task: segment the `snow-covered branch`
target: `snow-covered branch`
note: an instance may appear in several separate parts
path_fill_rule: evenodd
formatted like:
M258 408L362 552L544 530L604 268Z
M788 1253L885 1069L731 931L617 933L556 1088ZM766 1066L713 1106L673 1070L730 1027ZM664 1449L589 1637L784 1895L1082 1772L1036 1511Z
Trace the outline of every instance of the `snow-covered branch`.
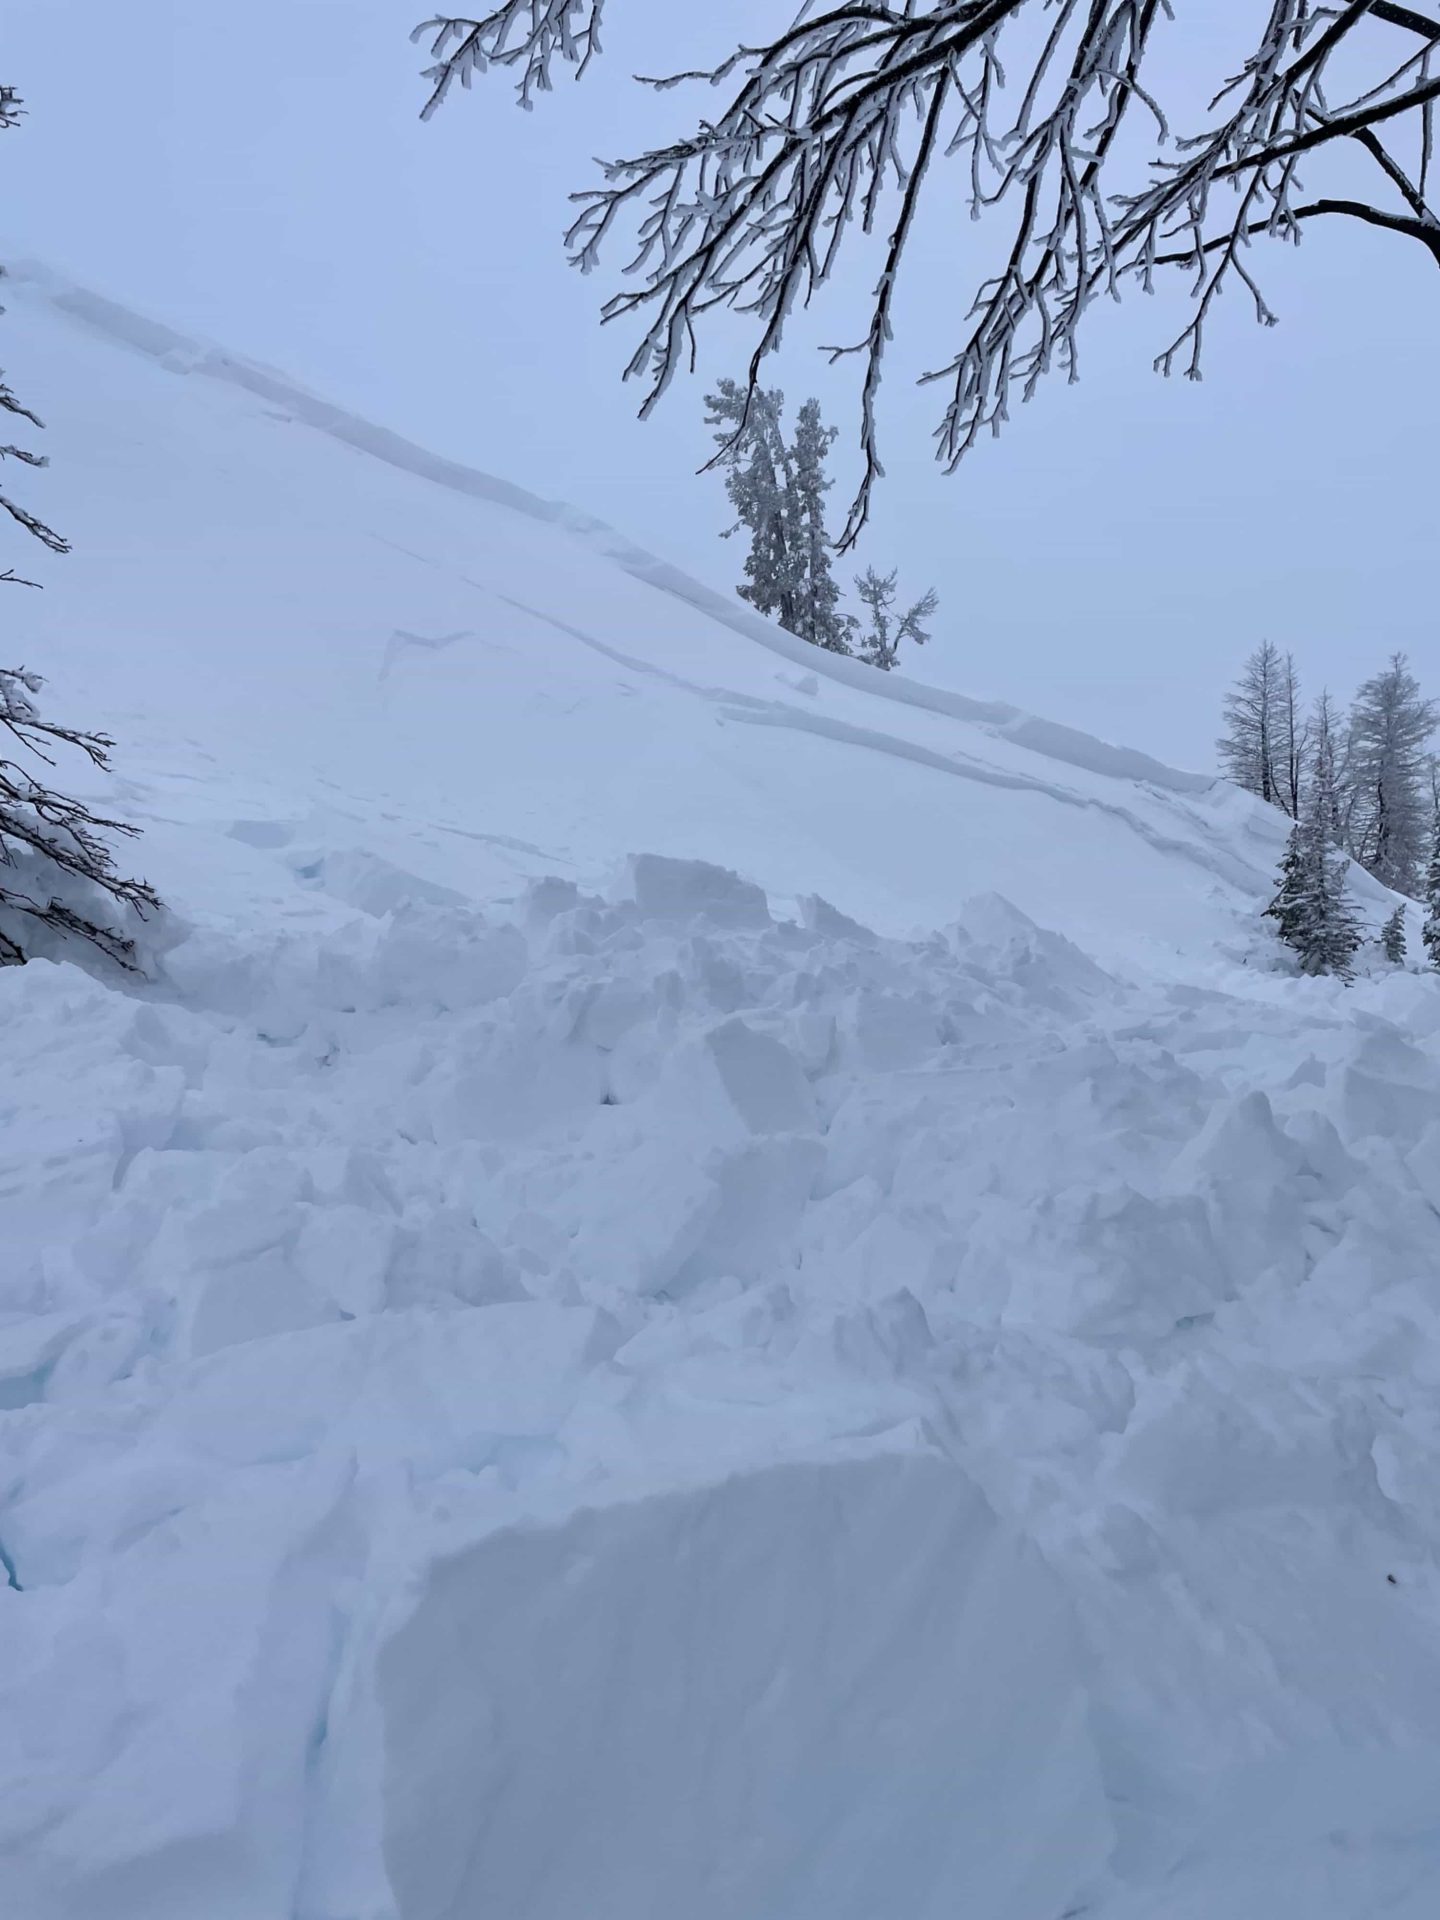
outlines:
M35 700L43 684L40 676L26 669L0 669L0 965L22 962L26 956L15 922L24 919L87 942L127 969L135 968L135 940L85 911L83 895L91 889L141 916L159 908L159 900L149 884L119 874L106 835L134 836L137 828L94 813L85 803L56 793L13 753L49 767L55 746L73 747L99 768L108 769L109 736L81 731L44 719ZM80 887L77 897L64 898L75 882ZM36 881L44 883L40 893L31 890Z
M432 87L423 117L432 116L456 83L468 89L491 65L519 71L516 90L520 105L531 108L535 92L551 90L551 68L557 58L576 67L581 74L600 49L599 29L605 0L508 0L487 14L474 18L437 15L417 25L411 39L427 44L432 62L423 75Z
M804 8L766 44L739 47L713 66L648 81L665 90L693 80L722 91L723 107L671 143L603 163L603 183L580 194L568 238L574 262L588 270L619 231L630 234L629 285L606 302L605 318L640 324L626 374L644 381L647 413L692 359L697 326L720 306L751 316L757 328L750 387L795 309L810 303L855 235L876 234L882 249L866 327L837 353L860 357L862 477L841 545L858 537L881 466L876 401L904 261L937 160L962 167L971 218L1003 223L997 271L959 266L961 328L952 356L923 377L949 393L936 434L939 459L952 468L1057 366L1075 378L1081 322L1096 300L1168 266L1191 269L1194 315L1155 363L1199 378L1207 319L1227 283L1243 285L1262 324L1275 320L1251 266L1257 236L1294 241L1319 216L1342 214L1420 242L1440 262L1440 230L1428 182L1440 20L1386 0L1256 0L1253 48L1234 76L1218 75L1203 126L1178 134L1154 73L1157 32L1172 11L1162 0L856 0ZM526 106L562 61L582 72L597 52L602 0L508 0L480 19L435 18L424 25L435 58L428 109L492 64L516 69ZM1382 167L1397 207L1349 196L1302 197L1301 164L1340 142L1360 143Z

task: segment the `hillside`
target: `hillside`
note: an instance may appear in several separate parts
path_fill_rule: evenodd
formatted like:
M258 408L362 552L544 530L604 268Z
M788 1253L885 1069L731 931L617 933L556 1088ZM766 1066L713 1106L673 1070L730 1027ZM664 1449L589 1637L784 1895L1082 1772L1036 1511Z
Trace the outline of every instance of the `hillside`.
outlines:
M1273 970L1257 923L1283 839L1279 818L1224 786L1032 717L820 655L583 516L413 447L262 370L29 269L12 282L4 362L49 424L43 508L77 550L9 615L15 661L44 671L53 710L118 738L109 803L145 828L139 859L172 908L145 936L150 981L117 983L67 959L0 973L7 1051L0 1115L0 1855L22 1920L1061 1920L1421 1919L1440 1885L1440 1659L1436 1639L1440 991L1421 974L1300 982Z

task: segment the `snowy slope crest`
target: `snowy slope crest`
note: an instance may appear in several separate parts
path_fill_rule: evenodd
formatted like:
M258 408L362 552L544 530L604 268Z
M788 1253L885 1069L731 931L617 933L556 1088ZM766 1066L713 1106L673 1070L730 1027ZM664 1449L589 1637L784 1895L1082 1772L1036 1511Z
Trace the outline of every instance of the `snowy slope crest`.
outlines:
M123 988L51 959L0 974L8 1048L0 1114L0 1841L6 1908L26 1920L476 1920L1275 1920L1432 1919L1440 1883L1436 1267L1440 1267L1440 1001L1430 978L1392 972L1347 989L1267 971L1253 936L1280 829L1242 797L1026 720L821 660L591 525L365 428L273 376L39 280L5 322L51 419L55 511L78 547L29 636L60 697L122 739L119 793L174 916L152 944L153 980Z

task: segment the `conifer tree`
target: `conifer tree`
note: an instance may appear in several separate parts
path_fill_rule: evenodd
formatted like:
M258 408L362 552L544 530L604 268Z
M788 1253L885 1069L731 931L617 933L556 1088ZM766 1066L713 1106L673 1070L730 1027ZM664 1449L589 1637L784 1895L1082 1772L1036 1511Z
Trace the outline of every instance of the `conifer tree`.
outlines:
M1266 912L1277 921L1281 939L1297 954L1304 973L1331 974L1351 978L1354 957L1361 943L1360 925L1347 893L1348 856L1334 844L1332 824L1335 810L1334 761L1328 725L1321 724L1301 818L1292 829L1281 865L1279 891Z
M1279 682L1279 761L1280 789L1277 797L1279 806L1295 821L1300 818L1304 769L1308 746L1308 730L1300 715L1300 682L1293 655L1287 651L1281 663Z
M833 576L831 560L832 547L825 526L825 497L833 484L826 472L825 461L838 434L822 421L818 399L808 399L799 413L794 443L790 450L793 496L789 510L799 562L795 631L814 644L839 653L850 653L850 633L854 622L839 611L840 589Z
M866 662L888 672L895 665L901 641L909 640L918 645L924 645L931 637L923 623L932 616L938 605L938 596L932 588L902 615L895 615L894 606L897 595L897 571L882 575L872 566L856 579L856 589L869 614L868 626L861 628L857 651Z
M1328 796L1325 829L1331 843L1338 846L1345 844L1344 826L1348 787L1348 768L1342 767L1333 702L1327 690L1323 690L1314 703L1306 731L1311 776Z
M1350 850L1353 856L1389 889L1412 895L1417 891L1424 856L1426 746L1436 727L1436 703L1423 697L1403 653L1395 653L1386 669L1363 684L1357 695L1350 720L1349 765L1354 800L1350 831Z
M793 441L785 437L782 393L775 389L750 392L726 378L707 399L707 420L715 429L719 450L713 463L725 471L727 493L737 517L724 538L746 530L750 541L740 596L789 631L821 648L843 654L855 653L885 671L894 667L902 641L924 644L930 636L924 625L939 604L935 592L928 592L903 614L896 614L897 575L869 569L856 583L869 615L868 627L843 610L825 520L825 501L832 484L825 465L836 434L823 420L818 400L808 399L798 413Z
M1433 969L1440 971L1440 795L1437 795L1432 806L1431 846L1426 881L1426 915L1422 931L1422 940Z
M1224 772L1236 785L1271 804L1281 805L1287 782L1282 771L1284 732L1282 707L1286 666L1276 647L1267 640L1250 655L1224 704L1225 730L1216 745ZM1293 672L1290 679L1292 714L1295 685Z
M1278 936L1284 944L1299 950L1306 924L1307 906L1306 869L1301 829L1297 822L1290 832L1279 870L1279 888L1264 914L1276 920Z
M1306 972L1336 974L1348 979L1353 974L1353 959L1361 944L1361 927L1347 892L1348 859L1344 851L1335 845L1333 827L1338 805L1333 742L1326 733L1313 767L1307 804L1302 810L1301 837L1306 885L1305 924L1299 949L1302 966Z
M725 469L727 494L738 518L723 537L747 530L751 542L744 564L746 579L737 592L760 612L774 616L787 631L796 631L800 607L802 561L793 510L790 458L781 427L783 395L778 389L747 391L725 378L707 399L707 422L719 429L717 462Z
M1321 840L1315 841L1309 878L1308 924L1304 944L1300 951L1302 969L1309 974L1333 974L1348 980L1353 976L1353 960L1362 943L1361 925L1347 894L1348 856Z
M1386 959L1394 964L1403 964L1406 958L1407 948L1404 906L1397 906L1382 928L1381 939Z

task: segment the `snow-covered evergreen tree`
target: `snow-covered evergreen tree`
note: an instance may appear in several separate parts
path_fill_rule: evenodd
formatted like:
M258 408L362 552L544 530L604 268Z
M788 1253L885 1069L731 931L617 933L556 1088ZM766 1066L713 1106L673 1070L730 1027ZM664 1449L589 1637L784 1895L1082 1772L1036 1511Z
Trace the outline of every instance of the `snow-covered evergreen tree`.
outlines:
M904 613L896 616L895 605L898 590L896 570L882 576L873 566L856 578L856 590L867 611L868 623L860 626L856 650L867 663L887 671L895 665L901 643L908 640L918 645L924 645L931 637L924 623L930 619L938 605L938 596L932 588Z
M1335 974L1349 979L1361 940L1361 928L1347 891L1348 857L1334 842L1334 760L1326 707L1321 707L1321 726L1300 819L1292 829L1281 865L1279 891L1266 912L1277 921L1280 938L1297 954L1303 971L1312 974Z
M789 517L798 554L798 596L793 630L813 643L839 653L851 652L850 637L854 622L840 611L840 589L832 574L832 547L825 525L825 497L833 483L826 471L826 460L837 432L823 423L818 400L811 398L800 409L794 442L790 450L793 497L789 504Z
M1381 940L1386 959L1395 964L1403 964L1406 958L1407 946L1404 906L1397 906L1382 928Z
M824 515L825 497L831 485L824 464L836 434L823 423L818 401L809 399L799 413L794 442L787 441L783 421L784 396L777 388L748 394L734 380L724 379L707 399L709 423L717 428L718 464L725 469L727 492L738 518L726 537L744 529L751 538L740 595L759 611L773 615L786 630L829 650L847 653L852 622L839 611L840 591L834 579Z
M869 618L866 625L844 611L832 564L833 547L825 526L825 501L832 484L825 466L836 435L824 422L818 400L808 399L799 411L793 441L785 437L783 393L773 389L749 393L736 382L725 378L707 398L708 422L717 429L717 464L725 470L727 493L738 518L725 537L746 530L750 543L740 595L759 611L772 615L788 631L827 650L860 656L887 671L895 665L901 642L924 644L930 637L925 625L939 603L930 591L903 613L896 613L897 576L869 569L856 583Z
M1272 643L1266 641L1248 658L1224 705L1224 731L1216 744L1225 775L1243 789L1272 804L1282 805L1288 786L1285 769L1285 714L1286 662ZM1291 730L1297 685L1292 669L1289 674Z
M1422 940L1432 967L1440 972L1440 794L1436 795L1432 805L1431 841L1425 892L1426 915L1422 931Z
M727 494L738 518L724 538L745 529L750 539L744 566L746 581L737 590L759 612L774 616L788 631L796 631L802 592L803 559L795 517L791 463L782 428L783 395L777 388L748 393L733 380L724 378L706 399L708 423L716 427L720 451L716 458L725 471Z
M1278 935L1283 943L1298 950L1307 922L1307 897L1306 866L1301 829L1298 824L1291 829L1279 870L1279 887L1265 914L1276 921Z
M1349 779L1354 803L1350 809L1349 842L1351 854L1388 888L1412 895L1417 892L1425 856L1427 745L1436 727L1436 703L1423 697L1403 653L1395 653L1386 669L1361 685L1352 710L1349 733Z
M1362 929L1347 890L1348 857L1324 841L1314 841L1311 858L1309 915L1305 941L1299 949L1303 971L1313 974L1334 974L1346 979L1352 978L1354 957L1362 943Z

